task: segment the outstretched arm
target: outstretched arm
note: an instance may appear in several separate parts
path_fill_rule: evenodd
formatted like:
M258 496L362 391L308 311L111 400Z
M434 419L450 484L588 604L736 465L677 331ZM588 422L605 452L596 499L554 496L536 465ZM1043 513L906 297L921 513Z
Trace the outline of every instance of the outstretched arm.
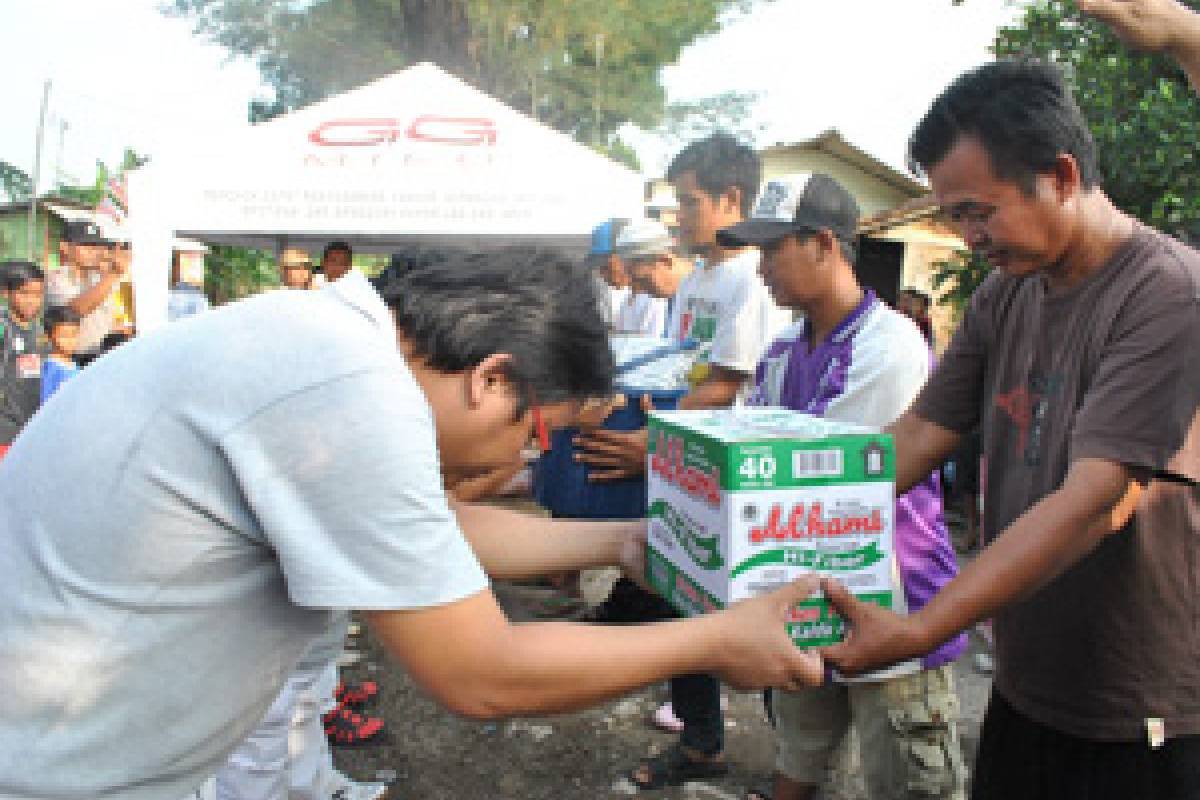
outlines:
M632 626L600 626L564 623L510 624L488 590L448 605L412 610L366 612L366 618L387 649L435 698L455 712L474 718L495 718L519 714L552 713L582 708L677 674L715 672L732 685L742 688L781 687L793 690L821 683L824 674L819 654L798 649L787 634L785 622L790 607L809 596L817 584L811 576L772 593L743 602L723 611L687 620Z
M1124 528L1135 510L1142 488L1125 466L1101 459L1082 459L1071 466L1063 486L1026 511L921 610L907 618L857 600L842 586L823 580L823 587L831 602L850 620L852 631L846 640L825 650L825 658L847 674L855 674L925 653L1008 604L1029 596L1093 550L1105 537Z

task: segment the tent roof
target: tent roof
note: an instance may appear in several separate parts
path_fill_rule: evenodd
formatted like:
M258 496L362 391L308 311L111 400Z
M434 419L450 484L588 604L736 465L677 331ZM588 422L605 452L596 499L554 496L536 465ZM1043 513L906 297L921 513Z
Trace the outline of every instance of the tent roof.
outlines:
M431 64L424 63L214 142L210 151L167 154L131 176L130 191L135 215L148 210L174 232L207 241L258 245L348 239L364 249L385 249L403 241L427 242L449 236L470 237L458 243L482 245L534 239L579 244L595 224L608 217L641 215L642 183L636 173L511 108Z

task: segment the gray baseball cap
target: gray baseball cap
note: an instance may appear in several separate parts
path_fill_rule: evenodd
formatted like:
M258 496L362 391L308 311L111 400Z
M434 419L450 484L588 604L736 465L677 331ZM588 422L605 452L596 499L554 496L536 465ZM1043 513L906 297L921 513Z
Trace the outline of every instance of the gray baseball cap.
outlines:
M828 228L837 238L852 243L856 235L860 212L857 202L842 185L828 175L803 173L784 176L770 180L761 192L750 218L717 232L717 243L726 247L765 246L792 233L814 233Z

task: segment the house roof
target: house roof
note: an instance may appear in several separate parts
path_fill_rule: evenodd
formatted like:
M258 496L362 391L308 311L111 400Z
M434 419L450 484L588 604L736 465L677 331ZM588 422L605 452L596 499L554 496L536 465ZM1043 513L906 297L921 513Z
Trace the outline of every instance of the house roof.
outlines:
M81 211L91 211L90 206L74 199L52 195L46 195L38 198L38 209L42 211L49 211L65 219L67 218L60 211L67 210L71 219L75 218L74 214ZM13 201L0 204L0 213L20 212L21 211L28 212L30 203L26 201Z
M897 226L930 219L937 216L941 209L932 194L927 193L919 197L911 199L893 208L862 218L859 223L858 232L863 235L868 235L882 232Z
M763 149L763 157L773 152L797 149L821 152L843 161L889 186L916 199L929 193L928 188L910 176L888 165L851 143L836 129L831 128L811 139L789 143L777 143Z

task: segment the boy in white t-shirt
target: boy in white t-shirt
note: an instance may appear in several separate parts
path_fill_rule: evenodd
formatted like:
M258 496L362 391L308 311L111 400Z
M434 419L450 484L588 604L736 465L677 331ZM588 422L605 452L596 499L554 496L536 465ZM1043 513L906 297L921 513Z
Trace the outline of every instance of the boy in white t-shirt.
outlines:
M701 347L688 394L679 401L679 409L724 408L740 402L757 363L771 341L790 323L790 313L776 306L757 273L758 253L752 248L722 248L716 241L717 231L742 221L752 208L761 178L761 161L753 149L727 134L717 134L689 145L675 157L667 172L679 202L679 243L702 262L679 286L668 325L672 338L699 340ZM650 789L723 774L728 768L723 755L723 722L718 681L710 675L686 675L671 679L672 710L683 726L678 744L634 769L629 778L641 788ZM590 466L590 480L602 481L633 477L644 473L646 458L646 431L613 431L597 428L583 432L576 440L580 461ZM649 596L628 581L620 581L596 616L598 621L621 623L676 616L661 598Z

